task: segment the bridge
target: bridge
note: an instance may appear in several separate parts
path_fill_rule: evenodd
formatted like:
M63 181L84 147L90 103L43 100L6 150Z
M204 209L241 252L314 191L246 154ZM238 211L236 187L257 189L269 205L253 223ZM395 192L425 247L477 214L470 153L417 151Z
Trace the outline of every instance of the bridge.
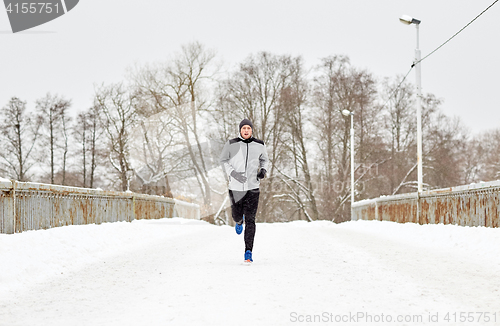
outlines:
M32 230L38 230L70 225L99 224L107 222L129 221L144 219L156 219L179 216L187 218L200 219L200 209L198 205L166 197L140 194L129 192L116 192L94 189L60 186L0 179L0 232L9 234Z
M218 226L194 219L168 218L157 220L141 220L55 228L12 235L0 234L0 325L12 326L31 325L71 326L98 325L115 326L212 325L423 325L498 325L500 317L500 254L500 229L495 228L388 222L384 221L353 221L337 224L327 221L257 224L253 266L243 266L244 241L230 226Z
M402 223L410 222L422 224L453 224L463 226L483 226L496 228L500 226L500 181L492 181L462 186L426 191L419 193L411 193L392 196L386 196L357 202L352 205L352 220L371 220L390 221Z
M199 209L197 205L162 197L0 180L0 225L4 234L0 234L0 325L159 325L294 325L298 323L317 323L351 325L430 325L449 324L494 325L500 322L498 307L500 283L500 236L497 221L499 184L494 182L428 192L385 197L359 202L352 206L354 221L337 224L326 221L278 223L257 223L253 266L242 266L244 241L229 225L218 226L199 220Z

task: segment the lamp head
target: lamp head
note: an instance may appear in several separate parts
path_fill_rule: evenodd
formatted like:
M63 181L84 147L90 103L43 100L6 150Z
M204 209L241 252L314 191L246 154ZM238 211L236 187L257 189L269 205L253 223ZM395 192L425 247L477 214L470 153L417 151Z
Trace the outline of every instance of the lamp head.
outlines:
M346 109L345 108L342 112L343 115L346 116L354 115L354 113Z
M406 15L402 15L399 19L401 23L408 25L413 24L419 25L421 21L410 16Z

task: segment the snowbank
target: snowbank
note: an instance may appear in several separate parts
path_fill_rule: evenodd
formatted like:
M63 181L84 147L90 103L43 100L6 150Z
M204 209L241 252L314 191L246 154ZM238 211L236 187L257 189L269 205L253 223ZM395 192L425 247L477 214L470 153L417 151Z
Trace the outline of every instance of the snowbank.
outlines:
M184 225L203 225L207 222L178 218L156 220L135 220L131 222L121 222L60 227L47 230L31 231L10 235L0 234L0 284L0 288L8 291L30 286L51 277L77 270L122 252L143 248L169 237L182 236L188 233L188 229L177 227Z

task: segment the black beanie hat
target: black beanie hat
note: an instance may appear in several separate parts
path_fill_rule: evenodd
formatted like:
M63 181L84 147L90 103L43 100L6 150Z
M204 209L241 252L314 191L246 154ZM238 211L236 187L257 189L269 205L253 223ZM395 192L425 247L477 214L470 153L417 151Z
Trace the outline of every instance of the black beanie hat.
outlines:
M247 119L243 119L240 123L239 126L239 130L241 133L241 128L245 125L249 125L252 129L253 131L253 125L251 121Z

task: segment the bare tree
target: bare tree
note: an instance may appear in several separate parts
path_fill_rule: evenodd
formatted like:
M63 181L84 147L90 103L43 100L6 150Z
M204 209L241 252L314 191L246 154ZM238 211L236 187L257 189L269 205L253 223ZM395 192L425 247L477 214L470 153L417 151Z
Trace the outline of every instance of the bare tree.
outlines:
M348 147L348 136L346 133L349 127L349 121L344 121L341 117L340 113L342 109L338 106L338 84L340 80L341 74L347 70L349 66L349 59L344 56L336 56L323 59L321 64L316 69L317 75L314 79L314 92L313 103L318 109L315 113L314 118L316 122L319 153L319 160L323 163L322 176L323 184L327 186L322 188L321 204L322 211L332 213L336 211L342 202L342 198L338 198L338 192L344 190L344 186L345 175L341 176L342 181L336 180L338 177L336 170L338 167L338 144L342 144L342 148L346 151ZM339 139L339 133L344 129L344 137ZM345 161L339 165L342 167L346 162Z
M344 109L355 113L354 117L355 127L358 131L357 136L357 145L363 151L356 151L357 161L369 159L373 152L372 147L377 135L371 135L375 130L372 126L376 121L376 109L373 103L376 92L375 85L373 78L369 73L351 66L349 58L344 56L325 57L317 68L317 75L314 81L314 93L313 102L317 109L315 114L317 142L321 161L324 165L324 180L327 186L322 189L322 211L332 217L334 221L339 222L349 219L350 210L344 204L349 200L350 188L350 119L345 117L341 113Z
M173 119L164 113L159 113L148 118L142 117L133 132L132 153L132 157L136 165L135 174L142 184L142 192L170 197L172 197L171 183L168 177L174 175L179 176L182 172L186 172L186 155L179 155L179 151L173 151L173 149L184 143L177 141L173 130Z
M171 119L174 132L180 137L190 159L190 163L203 197L206 211L210 211L212 206L210 184L208 176L207 158L203 151L202 146L205 130L199 130L199 123L205 124L206 119L203 115L208 106L204 92L204 82L212 77L212 65L215 53L196 42L182 47L182 51L175 56L171 61L164 64L144 68L134 76L139 95L151 103L150 107L155 109L150 114L164 113Z
M474 138L475 150L477 158L473 161L478 168L477 177L474 181L491 181L500 179L500 129L494 129L478 135ZM467 156L472 156L474 152L467 152Z
M82 163L80 172L82 177L81 181L83 186L93 188L95 187L96 172L98 165L98 161L102 161L106 158L104 154L105 151L102 137L105 133L105 129L102 124L103 117L101 117L101 111L99 111L99 106L95 105L87 110L78 114L77 121L73 129L73 137L75 137L80 147L81 163Z
M81 151L82 163L83 187L87 187L87 156L88 148L87 150L88 142L88 131L89 127L87 119L87 114L82 112L78 114L76 123L73 132L74 136L79 143L82 147Z
M459 118L451 118L443 114L438 108L441 102L432 95L427 95L424 102L423 115L423 145L424 181L428 188L439 188L456 186L461 184L463 169L463 153L467 145L467 131L463 126Z
M261 196L258 216L264 221L279 218L280 213L276 199L275 184L282 182L275 171L276 163L285 160L286 150L283 146L283 139L286 127L283 109L279 102L284 90L291 85L294 59L290 56L280 56L262 52L255 55L251 55L239 65L239 69L221 83L218 96L218 109L215 113L222 113L224 125L221 130L227 134L227 125L236 127L243 118L248 118L254 122L254 136L263 140L267 144L271 164L268 173L268 178L261 186L264 190ZM235 127L233 135L238 134Z
M307 149L307 136L306 127L308 110L307 105L309 86L305 74L301 58L295 58L291 66L292 70L290 86L283 90L280 100L280 104L283 108L288 136L283 145L293 157L295 175L291 177L280 171L283 176L283 182L289 187L291 191L288 197L292 198L303 215L310 221L319 219L319 213L316 201L312 179L312 174L309 162L309 152ZM310 213L305 209L310 208Z
M382 108L385 112L385 128L389 136L388 139L390 160L388 161L386 173L388 181L388 188L384 193L393 195L400 192L414 191L415 182L409 180L410 175L416 175L416 116L415 103L413 99L414 92L412 85L406 83L399 85L399 81L402 76L397 76L392 82L386 79L382 82L382 99L386 106Z
M24 182L29 180L29 171L33 166L37 162L33 154L39 139L40 134L41 120L33 117L26 111L26 103L16 97L12 97L8 104L3 108L2 113L1 127L2 133L2 144L3 148L0 152L0 157L6 165L6 171L10 177Z
M43 121L43 141L48 145L50 176L50 183L55 184L56 165L61 161L62 177L62 184L65 185L66 165L69 143L68 126L70 119L67 115L67 109L71 106L71 102L59 96L48 93L45 97L36 101L37 110L41 120ZM60 159L56 158L61 150L62 151Z
M89 187L94 189L95 185L96 173L98 165L98 158L101 162L104 158L103 142L101 136L105 133L105 129L106 130L102 124L102 120L101 113L98 106L94 105L89 110L87 113L87 120L89 128L89 139L90 160L89 183Z
M71 128L71 117L68 116L67 111L67 107L61 111L61 121L62 143L61 148L63 153L62 162L62 185L66 185L66 177L68 158L69 149L70 149L71 136L70 132Z
M487 150L489 146L485 146L482 139L483 135L477 135L466 142L465 147L461 156L462 178L460 184L467 184L474 183L480 181L486 166L485 158L491 151ZM485 140L491 139L489 136ZM493 152L494 152L497 147L494 147ZM489 178L486 180L494 180Z
M384 93L386 97L382 97L386 105L383 109L385 113L385 126L389 136L387 141L390 145L390 159L387 165L379 170L381 174L386 176L388 191L381 190L380 194L395 194L399 192L406 192L415 191L417 187L416 118L413 97L413 87L408 84L397 84L397 79L392 83L385 80L383 84ZM423 155L424 188L428 189L453 186L460 184L464 177L465 170L471 171L471 166L465 167L466 164L461 154L467 146L467 133L458 119L452 119L441 113L439 107L442 101L431 94L426 94L422 97ZM382 185L384 180L380 180Z
M115 84L108 86L103 86L97 90L95 97L95 105L101 113L100 115L108 141L109 155L109 161L117 174L120 182L120 187L122 191L126 191L128 184L128 177L127 173L130 169L129 159L130 143L130 132L137 119L137 115L134 104L134 96L127 91L123 84Z

